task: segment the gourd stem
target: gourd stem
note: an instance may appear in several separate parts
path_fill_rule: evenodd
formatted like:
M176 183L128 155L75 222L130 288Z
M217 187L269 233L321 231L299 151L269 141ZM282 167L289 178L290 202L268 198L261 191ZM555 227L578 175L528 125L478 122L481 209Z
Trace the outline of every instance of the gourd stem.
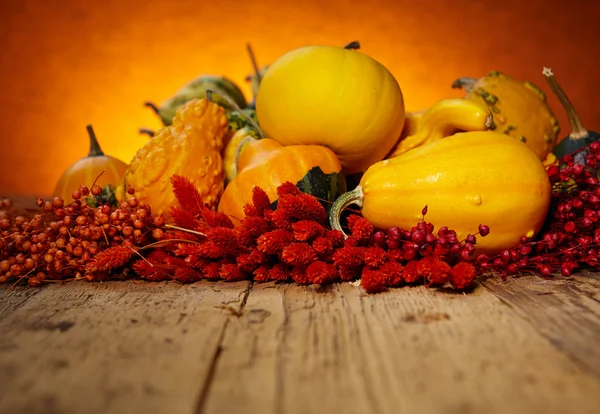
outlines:
M236 147L233 166L233 176L237 176L237 171L238 159L241 153L241 150L244 144L251 141L256 141L255 137L250 136L246 136L240 141Z
M329 222L332 229L341 231L346 239L348 236L343 230L340 224L340 217L343 210L350 205L355 204L362 208L364 195L362 188L359 184L355 189L345 193L340 196L333 204L330 210L329 215Z
M462 77L454 81L451 86L454 89L463 89L468 93L471 91L478 80L475 78L466 77Z
M99 144L95 134L93 130L92 125L88 125L86 126L89 137L90 143L90 149L87 157L104 156L104 153L101 148Z
M252 65L257 79L257 82L259 85L262 80L262 77L254 54L251 46L248 42L246 46L246 47L251 60Z
M543 74L546 80L553 92L557 97L565 111L569 120L572 131L568 137L574 140L580 139L588 135L588 131L583 125L573 105L566 94L557 81L551 69L544 67L543 70Z
M259 126L252 118L240 109L240 108L231 97L224 93L216 93L216 90L207 89L206 94L206 98L212 102L212 95L217 94L223 99L236 111L243 117L258 134L261 138L265 138L261 128Z
M140 128L139 130L138 128L138 133L147 135L152 138L154 135L155 133L156 132L150 129L144 128Z
M345 46L344 45L344 49L351 50L356 50L360 49L360 45L359 41L353 41L351 42Z
M145 102L144 105L145 106L153 110L157 116L158 114L159 118L161 116L160 111L160 109L154 103L150 102Z

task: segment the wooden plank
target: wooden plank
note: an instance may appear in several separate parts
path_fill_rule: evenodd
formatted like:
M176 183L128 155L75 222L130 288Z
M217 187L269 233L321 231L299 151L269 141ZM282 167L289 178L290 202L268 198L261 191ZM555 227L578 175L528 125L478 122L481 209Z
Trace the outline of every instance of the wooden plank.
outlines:
M585 273L566 279L546 280L538 277L530 276L513 279L503 282L497 278L490 278L483 284L531 324L535 330L545 337L557 348L566 353L600 378L600 278L597 274Z
M206 413L458 413L597 413L600 406L600 384L595 377L552 346L524 320L482 286L469 295L438 292L421 287L396 289L382 294L367 296L348 284L336 285L320 290L292 285L255 284L248 298L242 317L231 321L226 332L222 350L206 399L201 402L199 412Z
M13 287L8 284L4 285L0 285L0 320L5 319L12 312L21 306L32 297L42 290L23 286L17 286Z
M231 310L238 312L247 293L249 282L231 284L204 282L186 286L173 283L155 283L117 282L92 284L83 282L45 288L0 321L0 414L143 413L188 414L196 412L197 402L210 375Z

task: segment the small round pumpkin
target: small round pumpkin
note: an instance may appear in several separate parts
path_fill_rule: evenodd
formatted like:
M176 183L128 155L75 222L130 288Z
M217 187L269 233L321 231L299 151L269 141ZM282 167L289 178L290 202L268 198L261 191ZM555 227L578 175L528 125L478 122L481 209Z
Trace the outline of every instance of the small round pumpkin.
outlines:
M247 137L248 142L239 143L244 146L237 160L238 175L227 185L219 203L218 210L227 214L232 217L234 224L238 225L245 218L244 205L252 201L252 193L255 186L262 188L267 194L273 203L277 199L277 187L286 182L295 183L302 191L316 196L321 199L332 203L339 195L345 191L345 183L340 162L334 153L326 147L315 145L303 145L283 146L273 139L265 138L257 140L251 137Z
M58 180L53 192L53 196L61 197L65 202L69 202L74 191L78 190L81 185L91 186L94 182L101 187L107 192L114 193L118 185L121 183L127 169L128 165L122 161L112 156L105 155L98 142L97 138L91 125L86 126L89 137L90 148L87 156L78 160L66 169Z
M487 237L478 238L476 246L477 253L495 254L518 245L521 236L532 237L539 232L547 214L551 197L551 185L545 169L535 153L518 141L503 134L490 131L461 133L418 147L399 156L376 163L365 172L358 187L340 197L330 210L330 222L332 227L340 230L339 217L342 209L351 204L360 205L363 216L378 228L387 229L396 226L409 229L423 219L422 210L427 205L427 220L437 226L447 226L456 231L459 240L477 232L480 224L488 225L491 231Z
M460 78L453 83L452 88L463 88L467 93L465 98L487 105L492 111L494 122L492 129L522 141L543 161L556 145L560 129L557 120L546 101L546 97L543 91L531 82L523 82L497 71L493 71L486 76L479 79L467 78Z
M384 158L394 145L401 133L405 118L405 110L402 92L398 83L388 69L371 57L355 50L359 45L355 41L345 48L329 46L307 46L286 53L270 66L261 81L256 100L257 117L265 135L285 145L321 145L330 148L338 157L346 174L352 174L364 171L372 164Z

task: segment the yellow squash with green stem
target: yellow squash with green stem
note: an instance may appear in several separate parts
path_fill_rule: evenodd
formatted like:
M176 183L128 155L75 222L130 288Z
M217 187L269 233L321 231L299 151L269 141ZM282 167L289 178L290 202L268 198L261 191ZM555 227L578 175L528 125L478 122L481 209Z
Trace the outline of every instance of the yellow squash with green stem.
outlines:
M437 226L447 226L455 231L460 239L477 232L480 224L488 225L492 233L477 242L476 248L479 253L494 254L517 245L521 236L532 237L540 230L548 211L551 194L551 185L545 169L535 153L517 140L496 132L484 131L460 133L416 148L397 157L376 163L365 172L357 188L341 196L334 204L330 212L330 223L333 228L341 230L340 215L342 210L352 204L358 205L363 215L376 227L386 229L396 226L409 229L423 219L422 213L423 207L428 206L427 219Z

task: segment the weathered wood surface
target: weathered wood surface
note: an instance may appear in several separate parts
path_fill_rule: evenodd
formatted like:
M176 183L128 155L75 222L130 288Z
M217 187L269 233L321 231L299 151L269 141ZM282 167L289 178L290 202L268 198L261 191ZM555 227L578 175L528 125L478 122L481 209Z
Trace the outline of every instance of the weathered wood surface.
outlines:
M377 295L366 295L348 283L324 287L301 287L293 284L201 283L188 286L127 282L95 284L83 283L35 289L0 290L0 414L51 413L161 413L178 414L217 413L587 413L600 413L599 311L600 279L592 274L569 280L547 281L530 277L502 282L490 279L468 294L430 290L423 287L397 289Z

